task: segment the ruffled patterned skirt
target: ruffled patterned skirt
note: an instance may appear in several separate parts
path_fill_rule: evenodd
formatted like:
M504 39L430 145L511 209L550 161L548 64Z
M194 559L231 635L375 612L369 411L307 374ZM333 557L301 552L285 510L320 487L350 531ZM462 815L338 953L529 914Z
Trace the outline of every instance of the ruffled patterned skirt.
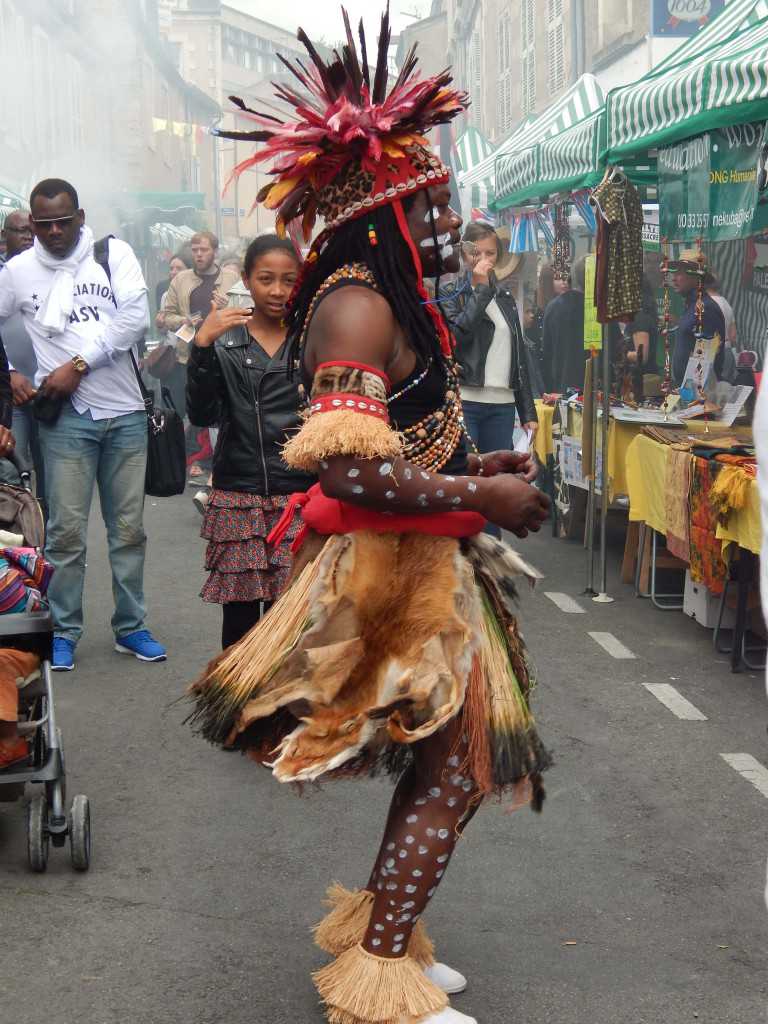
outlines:
M278 546L267 545L266 538L279 520L288 502L288 496L263 496L241 492L213 489L207 503L200 536L208 542L204 566L210 574L200 594L204 601L218 604L264 600L275 601L286 587L291 572L292 558L290 546L301 523L295 521Z

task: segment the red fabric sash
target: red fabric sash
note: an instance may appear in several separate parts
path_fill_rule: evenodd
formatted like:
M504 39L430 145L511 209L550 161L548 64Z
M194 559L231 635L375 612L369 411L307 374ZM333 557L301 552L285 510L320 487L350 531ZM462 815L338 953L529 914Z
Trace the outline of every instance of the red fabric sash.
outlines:
M478 513L469 511L388 514L358 506L325 496L319 484L315 484L306 492L293 493L280 519L267 538L267 544L277 546L286 534L296 514L299 510L305 523L292 544L292 552L299 550L309 528L322 535L343 534L361 530L371 530L375 532L413 532L431 535L457 538L473 536L481 532L486 524L485 518Z

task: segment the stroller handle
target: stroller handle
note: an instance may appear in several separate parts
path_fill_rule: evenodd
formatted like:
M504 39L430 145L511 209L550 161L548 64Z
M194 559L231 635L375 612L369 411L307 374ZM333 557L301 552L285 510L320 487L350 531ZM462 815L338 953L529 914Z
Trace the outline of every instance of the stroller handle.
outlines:
M22 484L25 489L30 490L32 477L31 468L24 458L14 449L4 456L16 469L19 474Z

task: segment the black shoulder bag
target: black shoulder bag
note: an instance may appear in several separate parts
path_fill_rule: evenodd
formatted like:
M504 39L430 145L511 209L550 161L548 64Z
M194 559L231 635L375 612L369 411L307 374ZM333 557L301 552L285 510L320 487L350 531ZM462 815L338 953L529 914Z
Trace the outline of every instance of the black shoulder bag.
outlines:
M145 493L155 497L165 497L184 493L186 479L186 453L183 421L175 409L169 391L163 388L162 394L167 407L156 407L152 393L145 388L132 348L129 353L144 404L148 428L148 444ZM108 258L110 235L94 243L94 259L103 268L111 287L112 281Z

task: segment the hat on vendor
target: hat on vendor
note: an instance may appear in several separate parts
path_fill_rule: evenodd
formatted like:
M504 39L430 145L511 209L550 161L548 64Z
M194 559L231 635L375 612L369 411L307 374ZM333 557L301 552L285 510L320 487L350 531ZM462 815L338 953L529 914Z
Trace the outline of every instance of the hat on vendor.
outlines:
M709 266L705 256L699 250L693 249L685 249L680 251L679 256L675 259L670 259L668 265L670 270L675 271L682 271L689 274L699 276L703 276L710 272Z
M500 243L500 256L494 268L494 274L498 282L518 272L521 268L525 260L525 254L510 252L509 247L511 239L511 230L508 224L495 228L497 237Z

